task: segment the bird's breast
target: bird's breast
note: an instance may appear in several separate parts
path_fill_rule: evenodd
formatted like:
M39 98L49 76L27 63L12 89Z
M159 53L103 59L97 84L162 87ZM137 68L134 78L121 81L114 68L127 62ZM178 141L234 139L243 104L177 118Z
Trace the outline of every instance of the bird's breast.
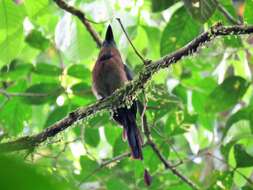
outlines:
M97 92L99 94L103 97L109 96L110 95L117 89L123 86L127 80L126 73L125 73L123 64L116 61L118 60L111 58L109 60L96 63L93 74L93 80L94 88Z

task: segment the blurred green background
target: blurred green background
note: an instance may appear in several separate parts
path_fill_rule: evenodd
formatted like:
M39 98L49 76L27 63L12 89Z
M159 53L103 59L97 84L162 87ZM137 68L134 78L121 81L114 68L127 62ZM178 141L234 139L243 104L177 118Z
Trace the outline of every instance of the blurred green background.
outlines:
M232 189L252 190L253 168L253 98L252 94L253 54L253 35L219 37L200 49L197 54L187 57L168 68L156 73L148 84L145 91L148 102L146 114L151 128L151 135L161 151L172 164L181 163L176 168L203 189L217 190ZM23 136L36 134L65 116L78 107L88 105L96 101L91 91L91 71L96 60L99 49L87 30L77 18L59 8L52 0L0 0L0 144ZM22 189L109 189L116 190L157 189L186 190L191 189L168 170L164 170L163 166L150 147L144 147L144 162L124 158L118 162L113 162L103 167L100 165L112 158L128 151L128 145L122 141L122 131L111 119L108 111L104 111L76 123L72 127L53 137L34 149L10 153L0 158L0 189L7 190ZM66 2L83 11L95 29L103 39L108 23L112 25L117 45L124 60L137 76L144 65L133 51L115 18L120 18L135 47L148 59L156 60L184 46L199 34L218 22L228 25L234 25L220 9L224 8L233 19L238 20L235 8L230 0L75 0ZM244 22L249 25L253 25L253 0L245 0ZM148 169L153 179L150 187L145 186L143 176L144 168ZM142 121L138 118L139 126Z

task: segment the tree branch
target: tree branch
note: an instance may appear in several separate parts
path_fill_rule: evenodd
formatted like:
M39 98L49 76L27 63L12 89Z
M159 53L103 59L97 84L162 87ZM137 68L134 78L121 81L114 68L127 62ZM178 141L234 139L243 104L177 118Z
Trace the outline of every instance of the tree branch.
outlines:
M225 27L220 24L217 24L207 31L201 34L190 42L184 47L178 50L173 53L162 58L156 61L152 61L150 64L145 66L140 73L139 76L120 89L116 91L110 96L89 106L80 108L70 113L66 117L47 128L40 133L32 136L23 137L13 141L2 143L0 145L0 152L7 152L20 150L33 148L43 142L69 127L77 121L87 117L100 111L105 109L109 109L116 108L128 101L132 101L135 96L145 87L145 85L155 72L168 67L172 64L177 62L183 58L183 57L191 55L197 51L201 47L206 43L210 41L219 36L249 34L253 33L253 26L233 26Z
M64 0L54 0L55 3L62 9L76 16L83 24L91 35L94 40L97 44L98 47L101 47L102 43L102 41L99 36L97 32L94 30L83 12L76 8L67 4Z
M8 98L15 96L16 97L43 97L48 96L51 94L49 93L40 93L24 92L8 92L2 89L0 89L0 94L1 94Z
M157 156L163 164L166 170L167 169L171 171L171 172L177 176L183 181L187 184L193 189L197 189L196 190L200 189L198 186L185 176L180 172L168 161L166 159L162 154L158 148L157 146L152 139L150 129L148 125L147 119L145 114L146 108L146 98L144 94L144 104L141 116L142 120L142 124L144 131L144 133L147 139L147 144L151 147L153 151Z

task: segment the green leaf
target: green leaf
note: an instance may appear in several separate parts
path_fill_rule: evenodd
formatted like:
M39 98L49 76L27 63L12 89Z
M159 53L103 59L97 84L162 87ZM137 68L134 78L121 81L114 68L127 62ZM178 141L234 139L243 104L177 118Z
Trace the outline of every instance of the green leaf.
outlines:
M200 30L200 25L196 22L190 17L189 16L185 9L181 8L172 16L172 17L170 21L165 28L162 34L160 45L160 51L162 56L172 52L177 49L181 48L197 36Z
M72 89L73 94L79 96L91 99L92 100L94 100L95 99L93 94L91 90L91 86L90 86L83 82L75 84L72 86L71 87L71 91Z
M9 0L1 0L0 3L0 29L4 29L7 35L9 35L22 27L23 20L25 16L24 6L16 5L13 1Z
M30 46L40 50L44 51L49 47L50 43L49 39L48 39L44 36L43 36L42 32L41 32L37 30L33 30L26 36L25 40Z
M240 189L243 190L252 190L252 186L248 185L244 186Z
M227 143L221 146L221 152L223 155L225 160L228 161L229 161L229 157L231 149L231 147L232 149L237 142L238 144L238 141L251 142L251 140L253 137L253 135L240 135L238 136L233 137L235 136L233 136L231 140Z
M253 24L253 11L252 13L253 1L251 0L246 0L245 5L245 6L244 21L248 24Z
M240 144L235 144L234 147L234 154L236 162L236 167L242 168L245 167L249 167L253 166L253 156L247 153L243 146Z
M124 183L121 179L114 180L116 179L109 179L106 183L107 190L108 189L114 190L113 189L117 190L115 189L120 190L128 190L129 188L128 189L128 184Z
M173 89L172 93L174 94L181 99L184 104L187 104L187 89L180 84L178 85Z
M71 66L70 66L67 71L67 74L73 77L78 78L84 80L90 79L91 75L91 73L89 69L84 66L86 65L80 64L75 64Z
M152 0L152 12L159 12L164 10L171 6L177 2L179 1L177 0Z
M116 126L117 125L109 125L104 128L106 139L109 143L113 146L118 137L121 136L122 133L122 129L121 128Z
M9 0L1 0L0 3L0 50L1 48L0 55L0 66L3 65L9 64L11 60L17 56L22 48L23 36L23 22L25 15L24 7L16 5L13 1Z
M156 42L159 41L160 41L161 37L161 32L158 28L154 27L146 26L142 26L145 30L147 34L149 42L148 45L149 45L148 52L148 57L151 59L156 59L160 57L160 50L159 43Z
M216 9L217 5L217 1L215 0L194 0L196 1L190 0L183 0L184 4L186 8L192 16L195 19L203 23L205 22L212 16Z
M32 64L27 64L22 62L18 60L13 60L10 64L5 66L1 68L0 73L0 79L2 78L4 80L14 80L14 81L18 80L22 78L26 78L31 71L33 67Z
M86 127L85 130L84 138L86 143L94 147L97 147L100 141L100 137L98 128Z
M123 130L122 130L121 134L118 136L114 144L113 149L113 156L118 156L118 155L123 153L127 151L131 151L130 150L126 141L125 143L122 138L122 134Z
M213 171L212 174L211 179L210 177L207 179L210 184L211 181L211 184L209 188L206 190L220 190L221 188L220 189L221 185L224 189L231 189L231 188L233 184L233 174L234 173L230 172ZM217 181L221 182L219 183L221 184L217 184Z
M5 129L11 134L15 135L19 133L23 130L25 121L28 121L31 116L31 107L25 104L23 104L20 97L16 96L17 97L13 97L1 108L0 113L0 122ZM16 85L12 86L7 89L7 92L12 93L22 93L25 89L27 84L23 81L19 81Z
M135 177L137 179L142 179L144 174L144 166L142 160L133 160L132 165L134 169Z
M93 171L99 167L98 163L96 161L92 160L87 156L81 156L80 159L80 163L82 170L82 174L86 176L87 176L93 172Z
M55 100L64 90L62 86L56 83L41 83L39 84L35 84L28 88L25 92L25 93L29 94L29 95L23 98L24 102L28 104L32 104L37 105L55 101Z
M64 106L60 107L57 107L51 112L49 114L45 124L45 128L64 118L68 113L69 111L69 106Z
M87 30L84 30L83 25L78 19L74 18L73 18L69 15L65 15L58 23L56 27L55 33L55 37L56 47L63 52L65 57L72 61L78 62L90 58L97 48L96 44Z
M32 190L36 187L37 190L75 190L74 186L71 187L62 177L60 181L59 179L61 178L56 178L55 175L51 175L47 172L45 170L43 174L42 174L38 172L38 170L34 164L33 165L29 165L20 160L8 157L2 156L0 156L0 167L1 189L10 190L18 189L19 190Z
M232 140L226 144L221 146L221 152L223 155L225 160L228 161L229 155L231 149L237 142L237 140Z
M60 68L54 65L45 63L37 63L34 71L38 74L42 75L53 76L57 76L61 75L62 71Z
M227 133L233 124L241 120L250 120L251 116L252 115L249 115L253 113L253 107L251 106L252 107L243 108L238 111L232 115L230 117L227 121L224 129L223 130L223 134L222 139L224 139L226 137ZM251 127L253 133L253 129L251 125Z
M225 45L235 48L243 47L243 44L241 38L237 36L224 36L224 41Z
M144 148L143 151L144 162L145 168L148 168L151 174L152 173L153 173L157 171L159 167L160 161L158 157L154 155L154 153L151 147L147 146L149 147Z
M95 116L90 119L89 120L89 125L93 127L99 127L106 124L106 123L110 121L110 114L107 112L101 112L101 113L94 115Z
M10 35L7 33L3 36L5 37L2 42L0 39L0 50L1 48L0 55L0 66L9 64L13 59L17 57L22 49L24 43L23 42L23 32L22 28L18 30L16 30L16 32ZM0 34L1 36L1 32Z
M25 8L30 18L37 16L39 16L39 15L42 11L43 10L47 8L48 4L48 0L35 0L37 1L31 0L25 0L24 2Z
M227 78L218 86L210 93L206 102L205 109L206 110L213 112L219 112L224 111L230 108L236 104L242 97L245 93L248 87L249 87L249 83L244 79L242 77L236 76L232 76Z

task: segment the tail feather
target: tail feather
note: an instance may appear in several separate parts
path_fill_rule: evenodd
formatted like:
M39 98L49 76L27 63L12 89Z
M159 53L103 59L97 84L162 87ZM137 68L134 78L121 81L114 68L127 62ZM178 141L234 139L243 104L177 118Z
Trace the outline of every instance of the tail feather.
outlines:
M132 122L130 119L127 119L125 124L124 127L126 130L127 137L128 143L131 149L131 154L134 159L141 159L142 161L143 157L141 147L141 141L139 132L135 121Z
M134 103L130 109L126 108L121 108L117 109L117 112L113 114L113 118L121 125L122 125L124 129L123 133L125 133L131 150L131 154L134 159L143 159L142 150L142 142L138 128L135 119L136 121L136 103Z

